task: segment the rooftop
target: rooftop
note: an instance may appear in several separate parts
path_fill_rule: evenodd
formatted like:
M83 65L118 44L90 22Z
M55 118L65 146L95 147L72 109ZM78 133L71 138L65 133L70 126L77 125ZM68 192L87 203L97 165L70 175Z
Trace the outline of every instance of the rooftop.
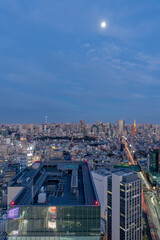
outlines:
M122 182L124 183L128 183L134 181L139 180L139 179L136 172L132 171L128 169L125 169L121 170L113 173L116 175L124 177L123 178Z
M94 170L93 172L103 176L106 176L111 175L111 172L105 169L96 169L98 170Z
M52 205L56 206L60 205L94 205L98 203L98 199L97 195L92 178L89 167L87 162L55 161L50 161L42 163L39 162L35 163L30 167L27 168L20 173L15 177L11 180L9 187L23 187L20 191L12 201L11 205Z

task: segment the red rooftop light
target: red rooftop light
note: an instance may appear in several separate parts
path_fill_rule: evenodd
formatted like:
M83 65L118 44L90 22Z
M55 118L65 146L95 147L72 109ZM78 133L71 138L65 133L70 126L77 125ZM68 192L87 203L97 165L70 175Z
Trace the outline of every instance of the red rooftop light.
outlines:
M85 159L85 162L87 162L87 159Z
M16 202L12 201L11 205L14 205L15 203Z
M98 201L95 201L95 205L98 205Z

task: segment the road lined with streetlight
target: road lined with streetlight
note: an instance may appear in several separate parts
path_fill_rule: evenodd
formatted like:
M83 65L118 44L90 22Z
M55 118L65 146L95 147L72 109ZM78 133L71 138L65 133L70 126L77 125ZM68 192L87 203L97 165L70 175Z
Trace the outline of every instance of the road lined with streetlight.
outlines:
M142 172L137 173L142 180L145 186L146 186L147 192L144 192L144 194L142 194L142 202L144 203L146 211L148 217L148 221L150 226L150 230L152 238L152 239L159 240L160 240L160 217L159 219L160 214L160 210L158 204L156 200L155 193L154 193L151 185L143 174ZM131 165L136 165L135 161L131 153L126 140L127 139L123 138L122 141L125 146L125 149L127 153Z

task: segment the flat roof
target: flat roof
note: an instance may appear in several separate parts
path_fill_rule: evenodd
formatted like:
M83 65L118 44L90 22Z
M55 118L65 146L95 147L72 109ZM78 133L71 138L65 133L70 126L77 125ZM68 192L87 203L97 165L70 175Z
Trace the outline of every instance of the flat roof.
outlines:
M90 170L87 162L77 161L73 162L69 161L49 161L42 163L35 163L30 167L28 167L23 171L11 180L9 187L23 187L21 191L17 194L15 198L13 199L14 205L51 205L56 206L71 205L95 205L95 203L99 203L98 197L95 188L92 178Z
M124 170L120 170L116 172L112 172L116 175L124 177L122 178L122 182L124 183L128 183L133 181L140 180L140 177L139 179L136 172L129 169L122 169Z
M98 170L95 170L92 172L100 175L105 176L111 175L111 172L105 169L96 169Z

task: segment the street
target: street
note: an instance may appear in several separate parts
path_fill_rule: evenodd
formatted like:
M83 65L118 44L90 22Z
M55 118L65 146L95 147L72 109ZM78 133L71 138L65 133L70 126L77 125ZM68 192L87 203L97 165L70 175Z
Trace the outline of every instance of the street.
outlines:
M159 240L160 240L160 208L156 198L156 194L153 190L151 185L141 171L140 173L138 173L139 176L142 180L146 188L144 192L144 194L142 194L142 202L144 205L143 210L144 208L147 214L148 220L150 226L150 230L152 238L152 239ZM127 144L126 140L123 139L122 141L125 145L125 148L130 161L132 165L134 165L136 164Z

